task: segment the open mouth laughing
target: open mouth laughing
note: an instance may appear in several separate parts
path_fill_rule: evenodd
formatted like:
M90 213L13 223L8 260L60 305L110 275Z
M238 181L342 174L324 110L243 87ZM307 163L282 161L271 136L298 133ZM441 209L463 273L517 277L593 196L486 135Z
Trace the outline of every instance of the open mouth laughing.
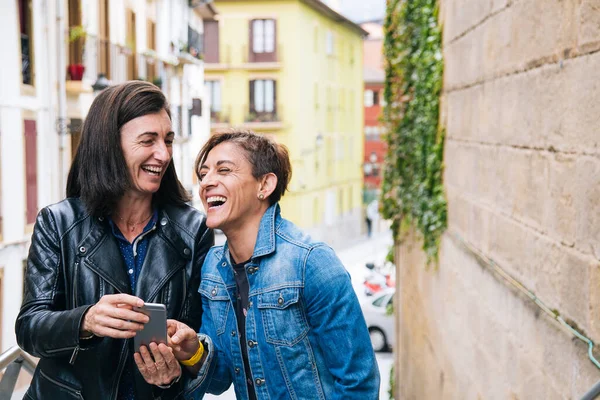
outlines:
M151 175L156 176L160 176L163 170L163 167L153 166L147 165L145 165L140 168Z
M208 209L217 209L224 205L225 204L227 200L225 197L221 196L211 196L207 198Z

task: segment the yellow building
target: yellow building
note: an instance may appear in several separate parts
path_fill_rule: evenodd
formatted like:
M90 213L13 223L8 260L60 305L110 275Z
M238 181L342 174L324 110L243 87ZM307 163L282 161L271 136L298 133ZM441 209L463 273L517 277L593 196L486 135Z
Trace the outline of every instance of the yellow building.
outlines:
M217 21L205 21L205 81L211 100L212 131L216 131L230 127L242 127L266 134L288 147L293 165L293 175L290 191L282 200L283 215L310 232L317 238L333 242L358 235L362 225L361 211L363 139L362 74L362 41L365 31L318 0L214 0L219 12Z

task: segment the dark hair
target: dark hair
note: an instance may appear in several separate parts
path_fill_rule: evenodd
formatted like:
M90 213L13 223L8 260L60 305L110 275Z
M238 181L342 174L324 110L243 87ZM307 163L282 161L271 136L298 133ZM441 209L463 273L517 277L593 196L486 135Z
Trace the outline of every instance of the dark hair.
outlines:
M104 90L94 99L84 123L80 142L68 176L66 192L67 197L79 197L93 216L110 215L119 200L132 185L131 179L121 145L121 128L128 122L136 118L165 110L170 117L169 105L163 93L153 84L142 81L130 81ZM162 179L160 187L153 197L154 203L158 205L168 204L181 205L190 200L189 196L177 177L172 159Z
M199 168L205 162L209 152L218 145L225 142L231 142L237 145L244 150L247 159L252 166L252 175L257 179L269 173L274 173L278 179L276 187L269 197L269 200L271 205L279 201L286 191L291 178L291 165L287 148L283 145L279 144L264 136L255 133L251 131L239 130L233 130L218 133L210 137L200 151L196 159L195 166L195 171L199 178Z

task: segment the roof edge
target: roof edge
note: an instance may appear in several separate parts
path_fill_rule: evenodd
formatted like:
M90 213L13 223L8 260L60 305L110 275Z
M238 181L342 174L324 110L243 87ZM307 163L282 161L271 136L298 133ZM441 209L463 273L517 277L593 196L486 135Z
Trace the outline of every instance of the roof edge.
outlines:
M314 9L322 12L335 21L340 22L348 26L359 33L362 37L366 37L370 34L359 25L360 24L355 23L336 11L331 8L320 0L301 0L301 2L305 3Z

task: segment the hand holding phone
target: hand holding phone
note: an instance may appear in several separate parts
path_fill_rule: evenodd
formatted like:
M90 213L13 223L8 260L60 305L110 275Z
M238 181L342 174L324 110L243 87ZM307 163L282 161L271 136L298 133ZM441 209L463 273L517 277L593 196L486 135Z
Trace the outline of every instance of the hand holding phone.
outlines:
M137 352L142 345L148 346L151 342L167 344L167 333L166 312L166 308L164 304L156 303L144 303L144 306L140 307L133 307L134 311L142 313L149 317L149 322L145 324L143 329L134 335L134 348Z

